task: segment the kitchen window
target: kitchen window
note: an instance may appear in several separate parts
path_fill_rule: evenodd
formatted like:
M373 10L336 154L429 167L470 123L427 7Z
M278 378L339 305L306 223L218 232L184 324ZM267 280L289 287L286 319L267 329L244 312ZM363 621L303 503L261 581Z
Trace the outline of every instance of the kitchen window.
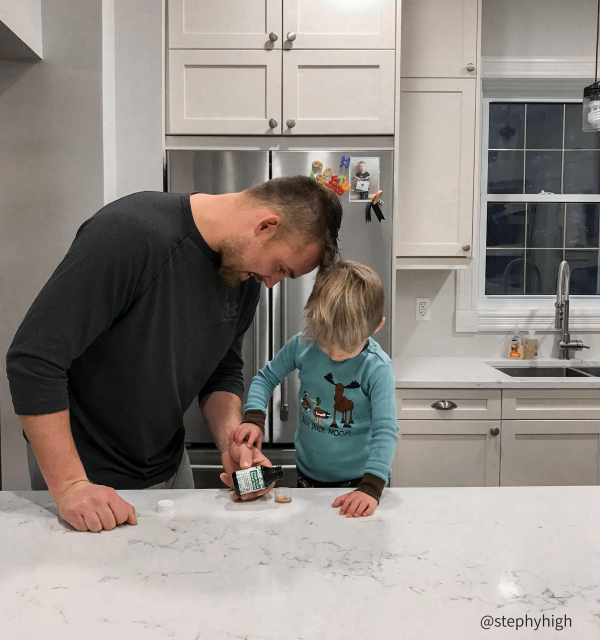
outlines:
M483 306L510 299L514 306L530 305L534 298L539 303L555 296L558 265L565 258L571 267L571 294L586 299L586 306L598 305L600 293L599 263L600 259L600 133L584 133L581 128L581 102L567 101L514 101L489 99L484 101L482 172L479 298Z

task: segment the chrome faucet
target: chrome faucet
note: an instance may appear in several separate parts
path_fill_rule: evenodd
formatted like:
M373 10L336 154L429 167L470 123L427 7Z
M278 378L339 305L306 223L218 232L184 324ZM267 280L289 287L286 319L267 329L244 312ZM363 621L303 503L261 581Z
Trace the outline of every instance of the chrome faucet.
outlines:
M569 296L570 270L568 262L563 260L559 265L557 287L557 297L555 305L556 309L555 316L555 328L560 330L561 334L559 345L560 349L559 354L559 359L570 359L570 350L582 350L590 347L583 344L582 340L577 340L571 341L569 330Z

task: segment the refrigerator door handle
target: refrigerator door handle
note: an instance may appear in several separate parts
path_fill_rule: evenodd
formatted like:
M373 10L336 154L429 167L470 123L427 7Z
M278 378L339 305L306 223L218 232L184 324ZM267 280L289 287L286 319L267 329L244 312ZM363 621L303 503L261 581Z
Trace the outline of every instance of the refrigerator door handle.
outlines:
M281 326L280 324L281 338L281 344L282 348L286 344L287 340L288 313L287 296L288 295L286 278L280 282ZM288 376L281 382L280 420L283 422L287 422L289 418L289 389Z

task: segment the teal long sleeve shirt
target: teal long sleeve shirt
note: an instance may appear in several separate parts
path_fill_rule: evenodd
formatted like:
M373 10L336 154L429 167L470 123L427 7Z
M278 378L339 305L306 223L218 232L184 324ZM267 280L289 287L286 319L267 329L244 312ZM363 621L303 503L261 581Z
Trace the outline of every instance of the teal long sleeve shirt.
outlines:
M299 400L299 426L295 435L296 463L299 470L308 477L321 482L341 482L371 474L387 482L390 476L398 429L395 399L395 387L392 362L375 340L370 339L367 348L353 358L340 362L334 361L315 344L311 344L299 334L288 341L275 357L253 378L244 411L259 410L266 414L268 402L275 388L288 374L297 369L300 381Z

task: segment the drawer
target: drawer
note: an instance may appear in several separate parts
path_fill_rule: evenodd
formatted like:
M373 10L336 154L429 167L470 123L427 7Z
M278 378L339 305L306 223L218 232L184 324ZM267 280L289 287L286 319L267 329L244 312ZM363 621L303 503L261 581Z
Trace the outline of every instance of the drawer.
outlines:
M547 419L558 420L562 419L575 420L579 419L588 420L600 419L600 389L511 389L503 391L502 400L502 419Z
M453 419L462 420L501 419L501 391L494 389L396 389L397 416L399 420L410 419L446 420ZM450 402L449 409L433 408L433 403L446 400Z

